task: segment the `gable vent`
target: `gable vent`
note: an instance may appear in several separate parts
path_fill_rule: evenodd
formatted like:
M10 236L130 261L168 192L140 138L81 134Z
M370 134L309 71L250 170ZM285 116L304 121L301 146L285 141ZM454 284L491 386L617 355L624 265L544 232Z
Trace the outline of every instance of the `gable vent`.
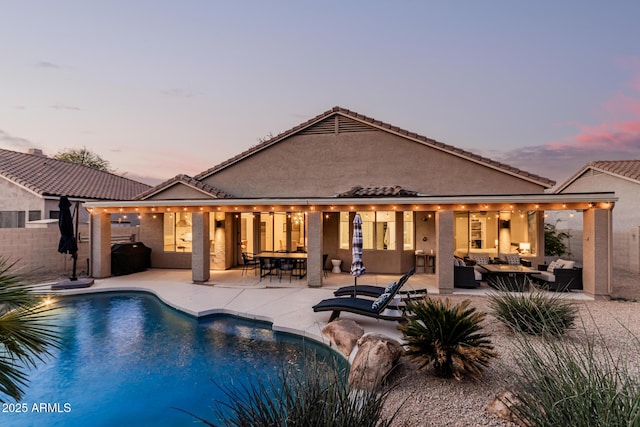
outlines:
M299 133L301 135L326 134L335 134L335 117L329 117L304 130Z
M329 117L300 132L301 135L324 134L336 134L336 119L337 121L337 132L342 133L363 132L376 130L370 126L340 115Z
M339 133L356 132L362 132L376 130L368 125L362 123L342 116L338 116L338 129Z

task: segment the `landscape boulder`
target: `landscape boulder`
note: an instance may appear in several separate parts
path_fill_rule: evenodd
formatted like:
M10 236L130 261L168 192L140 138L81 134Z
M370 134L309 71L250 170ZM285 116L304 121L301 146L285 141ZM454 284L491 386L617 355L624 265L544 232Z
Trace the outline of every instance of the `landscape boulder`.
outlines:
M330 340L331 344L336 346L343 355L349 357L358 340L364 335L364 329L353 320L345 319L339 319L327 324L322 331L322 334Z
M357 343L358 350L352 363L349 378L349 384L351 388L366 390L372 390L376 388L392 368L404 351L400 343L384 335L371 333L367 333L360 338Z
M493 399L486 408L489 413L505 420L516 424L523 427L529 425L516 416L511 409L512 406L518 402L518 398L514 394L509 391L504 391Z

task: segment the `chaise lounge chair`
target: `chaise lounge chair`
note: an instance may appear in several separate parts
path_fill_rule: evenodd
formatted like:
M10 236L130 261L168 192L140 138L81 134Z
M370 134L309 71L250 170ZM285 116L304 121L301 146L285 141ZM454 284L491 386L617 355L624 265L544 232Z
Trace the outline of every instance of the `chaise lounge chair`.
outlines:
M398 283L401 288L415 271L415 268L413 268L406 273L396 282L394 282L385 287L381 286L367 285L347 286L337 289L334 293L335 297L346 296L356 296L358 295L376 298L389 291L390 288L396 283ZM427 293L426 289L419 289L421 290L405 291L399 290L398 293L403 299L408 298L412 298L425 296Z
M326 299L321 301L313 307L314 312L327 311L333 311L328 322L331 322L339 317L341 312L344 311L361 315L378 319L398 321L403 321L405 317L404 310L400 307L393 307L389 306L401 287L413 273L413 269L404 276L404 282L402 279L388 287L388 291L379 296L376 300L354 297L339 297Z

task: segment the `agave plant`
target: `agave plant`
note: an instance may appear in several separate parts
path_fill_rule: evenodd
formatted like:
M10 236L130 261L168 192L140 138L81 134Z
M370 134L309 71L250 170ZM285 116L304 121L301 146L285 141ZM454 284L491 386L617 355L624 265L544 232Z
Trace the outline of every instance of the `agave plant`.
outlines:
M16 263L10 263L0 257L0 402L5 402L5 396L19 401L24 394L24 389L28 383L27 370L49 355L52 349L60 347L60 335L55 327L50 321L50 311L54 308L41 296L37 296L35 286L23 284L21 276L10 273Z
M408 318L407 322L398 326L404 335L405 345L409 346L405 354L423 369L432 365L436 375L446 377L453 377L459 380L465 377L475 380L479 379L485 368L496 355L488 335L482 332L481 322L485 319L486 313L477 312L475 308L470 308L470 300L466 300L452 307L451 302L448 298L442 301L425 296L424 300L412 301L407 304L413 315Z
M509 292L494 292L489 296L490 306L495 317L513 330L531 335L540 335L545 334L560 335L573 326L578 312L576 307L570 302L557 295L553 295L533 288L532 291L519 293Z

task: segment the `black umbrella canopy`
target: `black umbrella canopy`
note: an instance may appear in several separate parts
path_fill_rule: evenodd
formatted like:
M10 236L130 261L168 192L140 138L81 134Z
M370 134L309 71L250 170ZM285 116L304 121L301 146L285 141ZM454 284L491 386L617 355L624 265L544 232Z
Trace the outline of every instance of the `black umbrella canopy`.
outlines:
M74 231L73 218L70 208L71 207L71 203L66 196L61 196L59 204L60 211L59 214L59 227L61 236L57 252L73 254L77 253L78 249Z

